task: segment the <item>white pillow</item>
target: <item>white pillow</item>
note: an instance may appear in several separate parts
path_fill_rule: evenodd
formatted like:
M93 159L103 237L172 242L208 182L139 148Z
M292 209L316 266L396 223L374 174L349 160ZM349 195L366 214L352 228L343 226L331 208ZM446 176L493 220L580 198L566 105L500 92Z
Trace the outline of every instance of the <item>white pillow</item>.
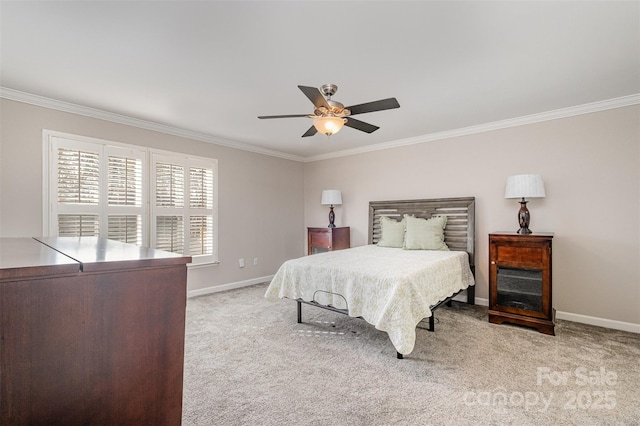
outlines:
M377 245L381 247L391 247L402 248L404 243L405 229L405 220L397 221L384 216L380 217L381 235Z
M404 214L404 220L406 221L405 230L405 234L404 249L413 250L419 249L424 250L443 250L448 251L449 249L444 240L444 231L447 221L447 216L436 216L429 219L418 218Z

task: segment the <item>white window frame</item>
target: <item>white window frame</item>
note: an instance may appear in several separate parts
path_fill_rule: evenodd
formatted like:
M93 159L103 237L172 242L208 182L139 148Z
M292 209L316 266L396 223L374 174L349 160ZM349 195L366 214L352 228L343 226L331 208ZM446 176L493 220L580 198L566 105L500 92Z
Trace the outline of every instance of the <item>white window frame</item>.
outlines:
M118 147L105 144L55 136L51 136L49 140L49 149L50 159L47 176L50 177L58 175L58 164L57 157L58 149L62 148L97 153L100 157L99 204L59 204L56 199L57 189L57 179L50 179L49 189L45 191L50 203L47 227L45 229L45 235L58 235L58 214L90 214L99 216L99 235L105 238L108 234L108 215L139 215L142 221L141 232L141 244L145 245L148 241L148 226L147 222L148 212L148 184L144 177L148 154L143 150L139 149ZM109 205L107 201L108 191L107 169L109 156L116 156L134 158L141 160L143 169L143 177L141 185L141 206L129 206Z
M117 214L139 214L142 218L142 246L155 247L155 220L157 213L154 204L151 200L155 198L155 180L154 175L155 159L161 158L166 162L187 165L187 178L185 182L185 191L189 191L188 168L192 166L213 169L213 209L208 213L213 216L212 245L212 254L192 256L192 264L218 264L218 160L121 143L60 132L44 129L43 134L43 218L42 227L44 236L58 236L58 214L66 212L96 214L100 216L99 226L101 237L107 237L108 225L107 216ZM138 208L133 206L108 206L106 202L101 206L90 205L74 206L59 205L57 201L57 151L59 147L100 153L101 170L106 170L109 155L124 156L143 159L142 206ZM100 182L100 199L107 198L107 173L101 173ZM202 210L188 208L188 199L185 199L186 216L185 231L188 235L189 214L198 214ZM184 243L185 251L189 251L189 240L187 234Z
M211 161L212 160L189 156L166 155L168 154L156 151L151 153L150 169L151 183L151 203L150 227L151 243L152 248L156 246L156 223L157 216L174 215L183 217L183 243L186 251L190 245L190 240L189 217L193 215L202 216L211 215L213 218L212 222L213 229L212 254L194 256L194 263L211 262L217 259L217 237L218 233L217 218L218 193L217 188L217 160ZM184 190L185 196L182 207L156 207L156 186L155 175L156 165L158 162L179 165L184 168ZM199 167L213 170L213 209L190 208L188 195L190 190L190 167Z

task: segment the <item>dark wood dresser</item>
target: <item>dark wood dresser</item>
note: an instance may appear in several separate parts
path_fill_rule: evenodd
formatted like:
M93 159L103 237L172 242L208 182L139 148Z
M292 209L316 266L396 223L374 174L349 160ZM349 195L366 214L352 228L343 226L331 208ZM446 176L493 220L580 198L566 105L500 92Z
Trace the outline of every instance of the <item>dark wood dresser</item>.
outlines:
M181 424L187 267L192 258L93 237L77 238L2 238L0 244L0 424L98 424L177 425Z
M308 255L324 252L350 248L350 227L319 228L309 227L308 230L307 240L308 244Z

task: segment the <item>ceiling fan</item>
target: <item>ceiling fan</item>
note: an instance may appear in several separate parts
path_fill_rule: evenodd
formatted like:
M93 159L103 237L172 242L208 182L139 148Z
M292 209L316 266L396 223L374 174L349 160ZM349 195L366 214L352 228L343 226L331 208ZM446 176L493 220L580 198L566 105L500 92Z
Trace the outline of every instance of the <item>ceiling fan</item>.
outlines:
M314 136L318 131L329 136L338 132L344 125L368 133L372 133L380 127L352 118L353 115L390 109L401 107L395 98L390 98L346 107L342 104L331 99L337 90L337 86L333 84L326 84L321 87L321 92L318 88L298 85L298 87L311 101L315 105L314 114L301 114L266 116L257 116L261 119L305 117L314 119L313 124L302 137Z

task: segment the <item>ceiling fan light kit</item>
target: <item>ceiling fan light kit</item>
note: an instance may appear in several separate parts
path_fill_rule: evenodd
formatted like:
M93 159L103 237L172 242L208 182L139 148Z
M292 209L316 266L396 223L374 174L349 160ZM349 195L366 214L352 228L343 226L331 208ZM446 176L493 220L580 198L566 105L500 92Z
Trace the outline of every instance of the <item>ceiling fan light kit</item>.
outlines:
M380 127L349 117L353 115L390 109L401 107L395 98L389 98L377 101L345 107L342 103L331 100L338 87L333 84L326 84L321 87L322 92L318 89L314 87L302 86L297 86L314 105L314 114L299 114L268 116L258 116L259 119L286 118L303 117L313 118L313 126L306 131L301 137L312 136L319 132L328 136L335 134L345 125L352 128L368 133L376 131Z
M330 136L336 133L341 130L347 120L346 118L342 118L331 116L327 116L325 117L318 117L313 120L313 125L317 131L328 136Z

